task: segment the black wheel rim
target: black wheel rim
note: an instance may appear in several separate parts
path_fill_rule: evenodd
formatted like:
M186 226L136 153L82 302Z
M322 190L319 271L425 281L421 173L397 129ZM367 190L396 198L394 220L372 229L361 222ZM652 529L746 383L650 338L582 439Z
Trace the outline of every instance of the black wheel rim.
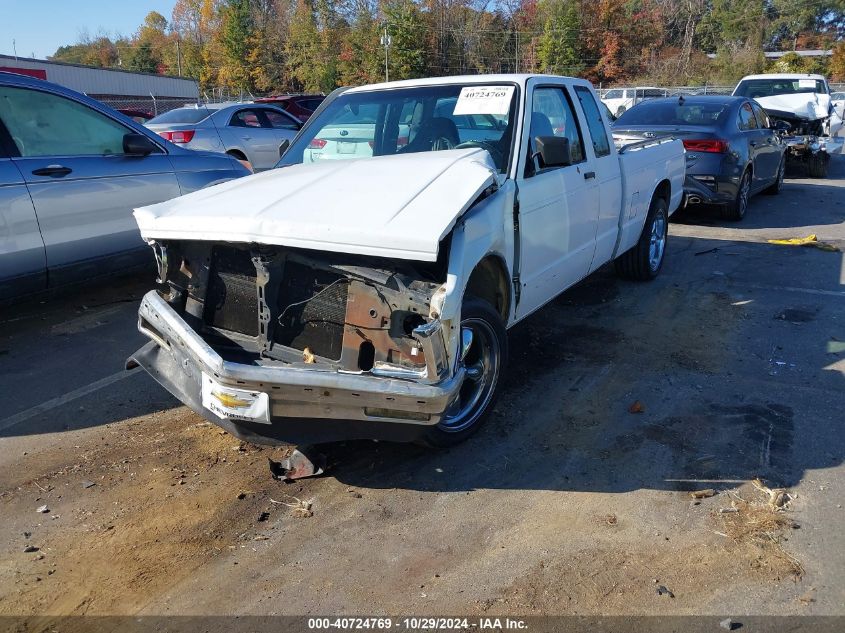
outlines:
M492 399L499 376L500 362L500 344L492 327L486 320L475 318L467 318L462 321L461 326L462 342L469 332L471 338L469 345L462 349L460 364L467 372L456 399L451 403L438 427L442 431L453 433L464 431L474 425L482 415Z

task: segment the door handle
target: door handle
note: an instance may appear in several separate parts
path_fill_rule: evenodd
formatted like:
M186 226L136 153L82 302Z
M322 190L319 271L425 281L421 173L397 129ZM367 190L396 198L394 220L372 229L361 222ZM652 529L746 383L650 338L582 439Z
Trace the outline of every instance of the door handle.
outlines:
M71 173L73 169L55 164L53 165L49 165L45 167L36 169L32 171L32 175L42 176L59 177L63 177Z
M750 143L751 147L755 147L757 146L757 142L755 141L751 141Z
M596 178L595 177L596 175L594 171L584 172L584 180Z

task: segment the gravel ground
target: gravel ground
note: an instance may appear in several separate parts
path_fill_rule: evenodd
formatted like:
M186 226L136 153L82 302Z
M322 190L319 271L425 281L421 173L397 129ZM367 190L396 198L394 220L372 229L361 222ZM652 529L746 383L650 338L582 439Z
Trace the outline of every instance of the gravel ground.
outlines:
M344 614L595 615L845 615L845 482L843 416L845 379L845 160L836 159L827 180L790 178L780 197L756 196L743 223L729 225L704 209L675 219L663 273L653 284L624 283L604 269L510 331L512 358L504 393L484 430L460 447L438 452L413 446L360 442L323 446L331 468L324 477L290 484L271 481L266 461L282 450L241 443L180 405L142 372L122 373L123 360L144 341L134 328L137 303L153 277L125 278L2 309L0 322L0 615ZM834 250L770 245L765 240L814 234ZM753 479L788 493L786 506L774 511ZM291 505L311 500L313 516L300 516ZM710 488L715 495L694 500L689 492Z

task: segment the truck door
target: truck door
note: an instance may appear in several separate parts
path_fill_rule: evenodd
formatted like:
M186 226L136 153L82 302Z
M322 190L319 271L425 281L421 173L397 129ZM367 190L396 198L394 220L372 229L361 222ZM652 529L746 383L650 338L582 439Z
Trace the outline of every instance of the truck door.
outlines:
M579 103L592 142L586 147L588 155L592 155L598 190L599 208L596 233L596 248L589 270L591 272L611 259L619 229L619 218L622 207L621 195L622 190L619 158L611 152L608 128L591 89L583 85L574 85L575 100Z
M599 204L598 186L592 158L585 152L584 137L589 138L579 123L571 98L562 85L536 87L528 96L525 125L526 137L521 146L522 158L517 179L520 205L520 272L522 294L518 309L521 317L532 312L587 275L593 255ZM539 136L563 136L570 140L571 165L562 167L545 167L536 152L535 138Z

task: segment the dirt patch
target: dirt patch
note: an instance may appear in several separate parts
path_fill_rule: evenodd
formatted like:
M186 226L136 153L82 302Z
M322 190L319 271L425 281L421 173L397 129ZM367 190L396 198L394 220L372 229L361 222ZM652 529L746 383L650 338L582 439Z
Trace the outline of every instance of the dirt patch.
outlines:
M241 443L184 408L180 408L87 431L89 438L74 451L50 449L26 456L2 469L0 480L8 483L0 498L7 538L2 544L4 563L0 564L0 614L106 614L131 613L211 559L253 541L268 527L257 519L262 512L277 514L290 511L268 501L274 485L267 472L267 456L273 451ZM48 513L36 513L36 507L46 505ZM24 552L26 547L38 547L36 552Z

